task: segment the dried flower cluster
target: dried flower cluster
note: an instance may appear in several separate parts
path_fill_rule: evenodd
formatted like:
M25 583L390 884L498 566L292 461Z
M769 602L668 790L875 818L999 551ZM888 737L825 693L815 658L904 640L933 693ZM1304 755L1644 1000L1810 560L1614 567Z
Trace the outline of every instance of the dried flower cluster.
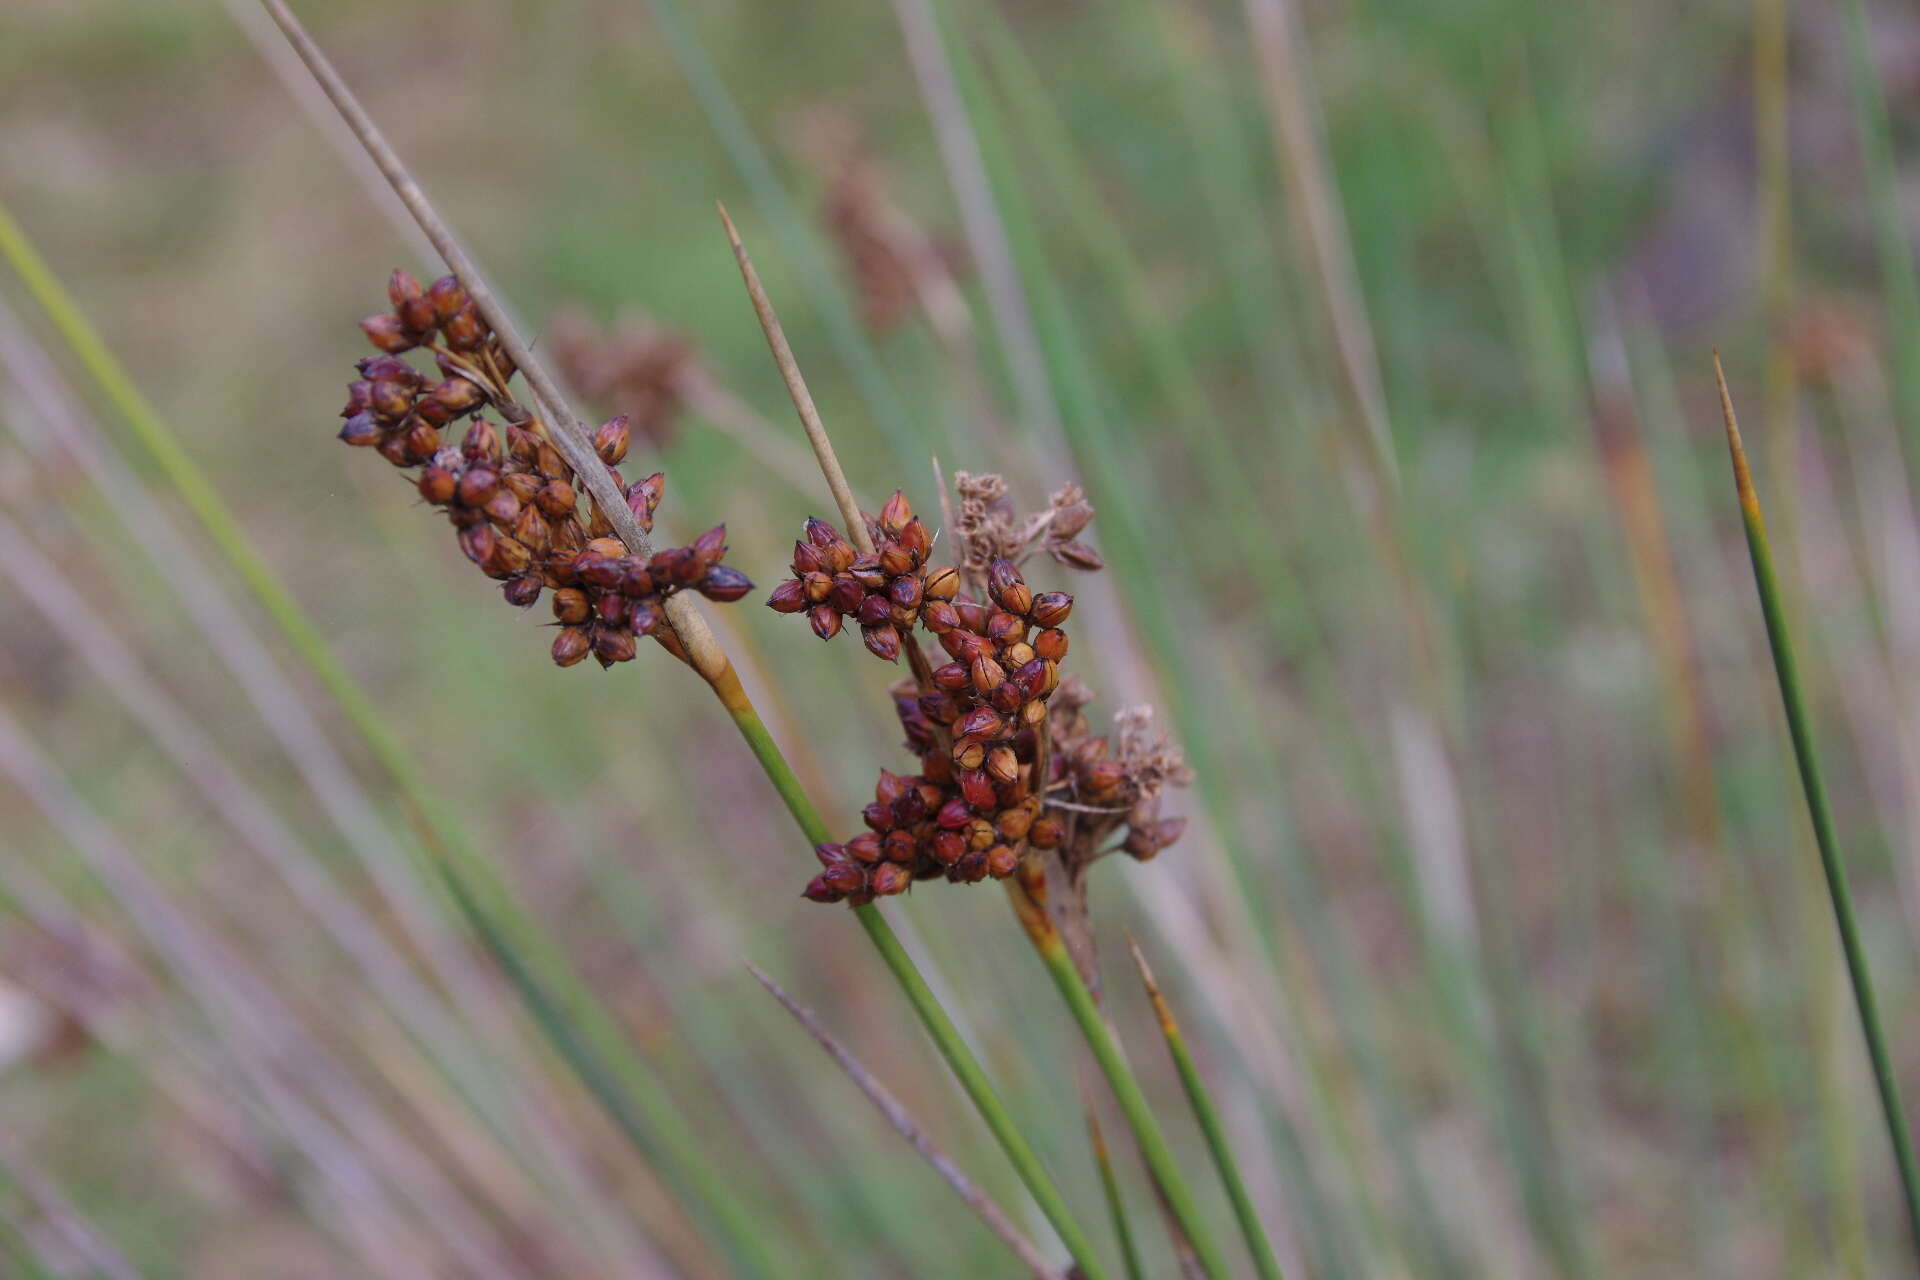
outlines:
M454 276L424 288L406 271L394 271L389 283L391 311L367 318L360 327L383 354L361 360L350 388L340 439L351 445L372 447L398 468L419 468L414 482L422 499L446 512L466 556L489 576L502 581L505 600L519 607L532 606L548 588L560 630L551 650L556 664L569 667L592 655L605 667L634 657L639 636L651 636L678 655L678 642L663 622L662 601L677 590L692 589L718 602L738 600L753 588L746 576L724 564L725 529L718 525L689 546L660 550L647 559L631 555L590 500L584 518L574 475L539 423L509 393L514 366ZM640 527L650 531L666 478L659 472L629 485L615 468L612 474ZM624 459L631 439L627 417L617 417L600 426L592 443L610 470ZM414 348L432 352L441 378L434 383L401 356ZM461 417L473 418L457 447L448 443L445 433ZM504 429L477 415L490 405L508 419Z
M1088 865L1118 826L1130 826L1124 848L1145 860L1179 835L1179 823L1158 816L1158 794L1165 782L1183 780L1176 758L1127 743L1119 753L1085 727L1085 688L1061 675L1074 597L1059 591L1034 593L1015 558L1047 544L1046 531L1058 527L1060 542L1079 534L1093 514L1075 487L1063 489L1048 514L1004 527L990 519L986 491L1005 484L967 479L975 510L960 521L973 537L960 548L963 563L974 564L982 546L1012 553L987 559L977 574L927 564L934 539L898 492L867 525L875 550L863 556L831 523L810 517L792 558L793 576L775 589L767 604L780 613L806 613L817 636L830 640L851 617L874 655L895 662L904 648L914 660L915 679L894 689L895 708L920 767L910 776L882 770L873 802L862 812L868 831L816 849L824 868L804 890L812 901L862 903L906 890L915 880L939 877L966 883L1014 875L1024 857L1052 850L1070 867ZM934 668L919 652L915 626L936 637L950 661ZM1067 562L1099 562L1089 549ZM963 589L970 582L984 600Z

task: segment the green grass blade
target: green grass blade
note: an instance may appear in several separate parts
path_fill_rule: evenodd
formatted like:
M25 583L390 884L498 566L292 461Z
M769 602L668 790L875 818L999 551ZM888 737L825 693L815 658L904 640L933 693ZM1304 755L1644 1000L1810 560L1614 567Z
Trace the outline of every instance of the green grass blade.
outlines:
M1795 757L1871 1064L1905 1199L1904 1206L1916 1249L1920 1251L1920 1181L1869 969L1857 928L1846 871L1841 858L1792 644L1784 616L1760 504L1751 477L1726 381L1716 352L1715 372L1748 548Z
M1144 1280L1145 1275L1134 1238L1130 1219L1109 1150L1089 1098L1087 1104L1087 1122L1091 1146L1129 1280Z
M1138 944L1129 938L1129 946L1156 1014L1171 1056L1225 1186L1255 1266L1263 1280L1283 1280L1283 1273L1251 1200L1233 1153L1223 1124L1206 1085L1186 1045L1185 1038Z

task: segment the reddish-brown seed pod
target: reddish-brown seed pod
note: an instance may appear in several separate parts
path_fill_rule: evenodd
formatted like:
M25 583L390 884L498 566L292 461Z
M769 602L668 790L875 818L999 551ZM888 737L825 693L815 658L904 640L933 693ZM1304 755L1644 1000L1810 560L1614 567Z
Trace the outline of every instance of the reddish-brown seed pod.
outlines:
M797 578L821 571L821 560L816 548L804 541L796 541L790 565Z
M848 861L848 856L843 844L831 842L822 842L814 846L814 851L818 860L823 866L830 867L836 864Z
M788 579L776 585L766 602L767 606L780 613L787 614L800 612L808 606L804 583L796 579Z
M1067 592L1047 592L1035 596L1029 614L1032 621L1042 627L1052 628L1061 626L1070 615L1075 598Z
M600 595L595 602L595 611L601 619L613 626L626 626L633 602L616 593L608 592Z
M1020 710L1020 717L1023 724L1030 728L1037 728L1039 724L1047 718L1047 708L1045 702L1036 700L1025 703Z
M883 591L889 583L889 575L880 568L877 556L863 556L856 560L843 572L869 591Z
M969 712L955 724L955 733L957 737L969 739L998 739L1004 731L1005 725L1001 716L990 708L980 707Z
M421 420L437 428L444 427L455 416L434 400L422 397L414 402L412 411Z
M848 856L862 863L871 863L879 861L881 854L881 837L875 832L863 832L847 841L845 847Z
M866 600L866 589L850 576L842 574L834 578L825 601L841 613L852 615L857 613Z
M492 424L484 419L476 418L469 426L462 440L461 453L469 463L491 462L498 456L499 436Z
M700 593L707 598L718 603L728 603L741 599L753 589L753 583L740 571L729 566L717 564L707 570L697 587Z
M631 660L636 655L636 642L632 633L624 628L602 627L594 638L594 655L604 666Z
M975 809L988 810L995 806L996 800L992 782L984 771L970 768L959 775L962 799Z
M958 626L958 616L952 605L945 600L927 600L921 609L920 620L929 632L938 635L944 635Z
M1033 650L1038 657L1049 661L1056 662L1063 660L1067 653L1069 644L1067 634L1058 628L1048 628L1035 635L1032 645Z
M508 604L516 607L525 608L537 603L543 587L537 577L529 575L513 579L504 584L502 594Z
M824 904L832 904L843 900L846 894L828 883L827 876L823 873L812 878L803 890L802 895L807 900Z
M865 627L876 627L890 623L892 619L891 607L884 595L874 594L864 598L852 616Z
M350 446L365 447L380 444L383 434L370 411L353 415L347 420L338 434L339 439Z
M830 640L841 631L842 622L841 615L829 605L820 605L813 608L809 615L812 628L817 636L823 640Z
M690 547L703 566L718 562L724 555L726 548L726 526L722 524L710 529L698 537Z
M834 581L831 576L823 572L812 571L802 575L801 580L807 601L811 604L821 604L829 599Z
M867 883L867 873L862 867L852 861L842 860L827 867L817 878L825 883L831 888L842 893L852 893L865 888Z
M532 551L517 540L506 536L496 537L491 553L481 562L481 569L490 577L502 579L523 573L532 565Z
M633 556L618 557L621 573L618 589L622 594L635 598L653 595L656 589L655 580L646 563Z
M1003 840L1012 843L1017 843L1025 838L1031 828L1033 817L1029 810L1020 806L1013 806L1002 810L995 818L995 829Z
M951 753L952 762L960 769L979 769L984 763L987 748L978 740L963 740L955 743Z
M916 566L923 563L932 550L932 537L924 522L917 517L913 517L901 526L896 536L901 546L911 555Z
M584 623L590 615L593 606L586 592L569 587L555 590L551 606L555 618L566 625Z
M887 593L889 599L896 608L907 610L917 610L923 601L923 585L921 579L912 575L898 577L889 585Z
M1041 696L1045 697L1052 694L1058 687L1060 683L1060 671L1058 662L1051 660L1044 660L1045 680L1042 687Z
M413 419L403 438L405 454L409 464L423 464L432 460L441 448L442 438L435 428L423 421Z
M665 477L663 473L656 472L634 483L628 491L627 498L630 509L643 531L651 532L655 513L664 493Z
M474 525L461 531L458 538L463 551L474 564L484 564L493 553L497 539L492 527L483 523Z
M873 868L868 877L869 889L877 896L891 896L905 891L911 884L911 873L904 867L896 863L883 862Z
M593 443L597 454L608 466L617 466L624 460L630 445L629 418L625 415L619 415L602 424L595 432Z
M611 590L618 587L624 571L620 561L589 550L576 557L573 563L574 572L582 582L602 590Z
M931 690L918 696L918 706L923 715L934 724L949 725L959 718L963 710L953 696L938 690Z
M897 827L908 828L915 826L925 819L929 813L928 803L918 788L910 788L892 802Z
M341 418L347 418L359 413L366 412L371 408L374 383L368 379L357 379L349 382L349 395L347 403L340 412Z
M406 416L413 406L414 398L411 389L397 381L377 381L371 384L370 407L376 418L390 422L396 422Z
M963 833L969 848L977 851L989 848L998 841L992 823L983 818L974 818Z
M936 814L935 823L943 829L954 830L963 829L971 820L973 816L966 800L962 797L955 797L945 802Z
M1025 615L1032 606L1033 594L1026 584L1017 566L1009 560L1002 558L994 561L989 570L988 579L989 594L1004 610L1017 615Z
M1002 662L1015 670L1036 658L1036 653L1031 646L1021 640L1007 645L1001 650L1000 657Z
M1083 793L1091 798L1107 797L1117 790L1125 778L1125 768L1118 761L1106 759L1092 762L1080 771L1079 783Z
M565 668L576 664L587 656L593 645L585 631L576 627L568 627L561 630L556 637L551 648L552 659L559 666Z
M1014 751L1008 746L998 746L989 751L985 765L985 775L1000 784L1008 784L1016 781L1019 776L1018 762Z
M430 465L421 472L417 485L421 498L434 505L444 505L452 500L457 491L458 481L452 472L445 467Z
M881 626L862 627L863 639L867 649L882 660L892 662L897 661L900 653L900 634L891 624Z
M969 664L977 658L994 656L995 647L992 641L974 632L956 629L941 636L942 644L953 657Z
M485 343L488 332L477 313L470 306L441 321L440 328L448 346L456 351L465 352L475 351Z
M925 594L930 600L952 601L959 591L960 585L960 576L958 570L950 566L933 569L925 578Z
M463 377L449 377L436 384L429 394L431 399L454 415L470 412L479 409L485 402L485 394L477 384Z
M375 446L377 454L398 468L413 465L403 438L396 436L382 436L377 438Z
M597 536L590 540L586 549L602 557L617 560L624 559L628 554L627 548L618 538L607 536Z
M894 825L894 818L891 804L876 800L865 807L862 812L863 819L871 830L884 833L892 829Z
M966 663L953 662L934 669L932 673L933 683L939 688L948 692L958 692L967 688L969 683L969 669Z
M899 828L895 828L884 837L882 844L883 858L890 862L909 865L913 862L919 851L919 842L910 831Z
M468 305L468 295L455 276L448 275L437 279L428 287L427 295L434 306L436 317L443 321L450 318Z
M915 557L896 541L889 541L878 549L877 568L890 579L911 573L916 566Z
M520 501L506 487L501 487L488 499L483 509L487 517L503 528L511 529L521 514L522 509Z
M875 799L880 802L890 804L899 798L909 787L908 779L882 767L875 785Z
M563 480L552 480L540 487L536 492L534 500L541 512L551 518L558 519L574 514L577 508L577 495L571 484Z
M408 335L398 316L388 313L382 313L364 318L360 323L363 333L376 348L390 354L397 354L411 349L417 345L417 340Z
M890 531L896 531L914 516L910 503L902 491L896 490L882 506L878 520L880 526Z
M1006 671L992 658L983 656L974 660L968 668L970 684L975 692L983 696L992 694L1006 680Z
M1063 839L1063 831L1058 821L1048 816L1044 815L1033 820L1028 831L1029 844L1037 848L1047 850L1057 848Z
M831 523L814 516L808 516L804 522L803 529L806 540L815 547L825 551L843 540L839 532Z
M636 634L647 635L656 635L665 616L656 597L648 597L633 601L629 617L629 626Z
M543 477L550 478L570 479L572 474L558 450L548 442L541 440L536 447L533 460L534 467Z
M997 844L989 848L986 854L986 869L989 876L996 879L1004 879L1012 875L1018 866L1019 860L1018 856L1012 848L1005 844Z
M1084 571L1097 571L1105 566L1104 558L1093 548L1076 540L1062 543L1055 543L1048 546L1048 554L1056 561L1068 567Z
M966 851L965 839L956 831L943 829L935 834L929 845L929 856L938 864L944 867L950 867L959 861Z
M996 611L987 620L985 635L996 646L1006 646L1020 642L1025 638L1026 624L1020 618L1006 611Z
M462 505L476 509L484 506L497 490L499 482L497 473L488 468L476 466L466 470L459 480L458 497Z
M1010 679L1021 691L1028 700L1041 696L1045 683L1045 662L1037 657L1015 669Z

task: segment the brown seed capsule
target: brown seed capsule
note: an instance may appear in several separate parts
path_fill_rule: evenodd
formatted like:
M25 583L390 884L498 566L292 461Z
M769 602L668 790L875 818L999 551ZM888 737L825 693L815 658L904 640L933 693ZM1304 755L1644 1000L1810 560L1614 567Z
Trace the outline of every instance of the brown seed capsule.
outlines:
M984 763L986 752L986 746L978 740L962 740L955 743L951 752L952 761L959 769L979 769Z
M632 633L624 628L602 627L594 638L594 655L604 666L631 660L636 655L636 642Z
M716 602L725 603L740 600L753 589L753 583L740 571L729 566L716 564L708 570L696 588L707 598Z
M627 494L629 508L643 531L651 532L655 513L664 491L665 475L657 472L633 484Z
M618 587L623 573L623 568L620 561L595 552L590 549L573 560L573 570L580 581L602 590L611 590Z
M968 665L960 662L953 662L934 669L932 673L932 681L939 688L948 692L958 692L968 687L970 677Z
M1004 809L995 817L996 830L1002 839L1011 843L1016 843L1025 838L1031 828L1033 817L1029 810L1023 807L1017 806Z
M883 591L889 583L889 575L879 566L878 556L863 556L856 560L845 570L846 574L870 591Z
M350 446L363 447L375 445L381 443L382 433L373 415L369 412L362 412L354 415L347 420L338 434L339 439Z
M1037 728L1047 717L1047 706L1045 702L1036 700L1025 703L1020 709L1021 722L1030 728Z
M892 609L886 597L880 594L873 594L865 597L853 615L860 624L867 627L876 627L888 624L892 621Z
M900 544L912 557L916 565L923 563L932 550L932 537L924 522L915 516L901 526L896 536Z
M411 465L413 461L409 455L405 441L399 436L377 436L375 443L376 453L396 467L405 467Z
M461 531L458 539L463 551L474 564L484 564L493 553L497 539L491 526L484 524L477 524Z
M826 602L843 614L856 614L864 603L867 596L866 589L850 576L842 574L834 578Z
M985 635L994 645L1003 647L1023 641L1027 626L1021 619L1010 613L1003 611L996 611L988 618Z
M900 609L911 610L916 609L921 605L923 598L923 583L919 577L911 575L898 577L889 585L887 595L892 604Z
M867 874L862 867L851 861L841 860L827 867L817 878L825 883L831 888L841 893L852 893L866 887Z
M898 531L913 515L910 503L902 491L896 490L884 503L879 515L878 522L882 527L890 531Z
M988 581L989 594L1004 610L1017 615L1025 615L1033 603L1033 594L1025 582L1017 566L1005 558L994 561L989 570Z
M810 621L815 634L822 640L830 640L841 631L842 622L841 615L828 605L819 605L810 610Z
M983 656L974 660L969 667L969 676L972 689L977 693L983 696L992 694L1006 679L1005 670L992 658Z
M870 829L883 833L891 830L894 825L893 811L890 803L877 800L863 808L862 817Z
M1016 669L1034 660L1037 655L1031 646L1023 642L1016 642L1005 646L1000 655L1002 662L1011 667Z
M499 481L497 473L488 468L475 466L470 468L460 477L457 490L459 501L465 506L478 509L484 506L497 490Z
M586 621L592 610L591 601L585 592L576 588L561 588L554 593L552 608L555 618L565 624L578 624Z
M777 612L789 614L799 612L807 607L807 600L804 583L796 579L788 579L776 585L765 604Z
M503 536L495 539L491 552L481 563L482 570L493 578L502 579L524 573L532 564L532 551L514 538Z
M1094 799L1106 797L1114 793L1125 779L1125 768L1119 761L1107 759L1092 762L1080 771L1079 784L1083 794Z
M868 650L884 661L894 662L898 660L900 649L900 634L891 624L881 626L862 627L863 639Z
M811 604L817 604L825 602L829 599L835 579L823 572L813 571L803 575L800 580L803 586L806 600Z
M936 833L929 845L929 854L936 863L949 868L959 861L966 851L965 839L955 831L943 830Z
M477 384L463 377L450 377L436 384L429 394L431 399L454 415L470 412L480 408L485 402L485 394Z
M1018 868L1019 857L1012 848L1005 844L996 844L986 852L986 869L989 876L996 879L1006 879Z
M552 659L560 667L569 667L585 659L593 644L585 631L576 627L567 627L559 632L551 648Z
M408 335L399 317L390 313L382 313L364 318L360 323L362 331L372 344L382 351L391 354L398 354L411 349L417 345L417 339Z
M1056 561L1068 567L1084 571L1096 571L1104 567L1105 561L1097 551L1082 542L1071 540L1066 542L1050 543L1047 547L1048 554Z
M847 841L845 847L847 855L854 860L864 863L871 863L879 861L881 856L881 838L879 834L869 831L863 832Z
M985 765L986 776L992 779L995 783L1006 784L1016 781L1019 776L1019 768L1015 752L1008 746L1000 746L992 749L988 754Z
M521 503L507 488L502 487L489 498L483 509L487 517L503 528L511 529L521 513Z
M992 783L987 774L979 769L970 769L960 773L961 798L974 809L989 810L995 807L996 799Z
M987 860L985 852L969 852L961 858L949 872L950 880L963 883L977 883L987 877Z
M441 321L440 328L448 346L456 351L465 352L475 351L485 343L487 331L476 311L469 306Z
M935 599L929 600L922 606L920 618L922 623L928 631L936 635L942 635L951 631L959 625L957 613L949 602Z
M537 490L534 501L544 515L558 520L574 513L577 507L577 495L571 485L563 480L551 480Z
M1064 833L1059 823L1055 819L1044 815L1033 820L1029 829L1028 836L1029 843L1036 848L1049 850L1058 847L1062 840Z
M996 834L992 824L983 818L974 818L963 833L969 848L976 851L990 848L996 841Z
M918 707L928 720L937 725L951 725L962 713L962 708L953 696L938 690L931 690L918 696Z
M875 788L875 800L890 805L909 789L908 779L883 768L880 772Z
M1034 652L1041 658L1055 662L1063 660L1068 650L1068 638L1065 632L1057 628L1048 628L1035 635L1032 647Z
M589 542L587 549L600 556L612 559L621 559L627 555L627 549L619 539L608 536L597 536Z
M849 861L849 857L842 843L824 842L814 845L815 856L825 868Z
M919 843L909 830L895 828L886 835L882 843L883 858L891 862L908 865L913 862L919 851Z
M998 739L1004 731L1005 725L1001 716L989 708L974 708L955 725L956 737L972 739Z
M421 472L417 485L421 498L434 505L444 505L454 498L459 483L452 472L445 467L430 465Z
M700 535L690 547L702 565L710 565L719 561L726 550L726 533L725 524L720 524Z
M973 815L964 797L955 797L946 801L940 808L935 817L936 824L943 829L952 830L962 830L972 819Z
M626 597L609 592L599 596L595 603L595 611L602 620L613 626L622 627L627 625L632 603Z
M432 460L440 450L442 443L440 433L428 423L414 419L403 437L405 453L409 464L423 464Z
M844 900L846 893L829 884L825 872L811 879L803 890L802 895L807 900L824 904L832 904Z
M456 277L449 275L435 280L428 289L427 295L434 305L437 318L445 320L465 308L468 302L468 296Z
M986 637L970 631L955 629L940 636L942 645L953 658L969 663L978 658L994 656L995 646Z
M637 635L656 635L664 618L664 614L656 597L649 597L633 601L629 619L629 626Z
M605 422L597 429L593 441L596 452L609 466L618 466L626 456L630 443L629 418L625 415L620 415Z
M884 862L874 867L869 876L869 889L877 896L891 896L905 891L910 885L912 876L908 870L896 863Z
M890 541L878 549L878 566L882 573L891 578L911 573L916 566L915 558L909 551L897 542Z
M928 600L952 601L958 593L961 584L960 573L953 567L947 566L931 570L925 577L924 591Z

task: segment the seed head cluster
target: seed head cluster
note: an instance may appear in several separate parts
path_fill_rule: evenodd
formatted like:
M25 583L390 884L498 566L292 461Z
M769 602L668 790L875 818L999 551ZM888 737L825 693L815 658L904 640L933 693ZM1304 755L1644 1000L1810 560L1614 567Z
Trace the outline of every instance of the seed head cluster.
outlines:
M717 525L689 546L660 550L645 559L631 554L590 499L583 510L575 475L546 435L545 427L517 404L509 389L515 366L454 276L425 287L405 271L394 271L387 292L393 310L364 319L361 328L382 354L362 359L350 388L340 438L350 445L372 447L395 466L410 471L421 499L445 512L468 559L501 584L508 604L530 607L549 589L558 626L551 657L564 668L592 656L604 667L634 658L639 637L651 636L675 653L679 643L664 623L663 600L688 588L718 602L738 601L753 588L744 574L724 564L725 528ZM641 527L650 532L666 479L660 472L628 484L617 469L630 445L628 418L618 416L598 428L592 441ZM416 349L432 352L440 378L435 382L401 356ZM459 418L471 418L457 447L449 442L448 432ZM479 415L490 406L508 420L502 427Z
M1084 688L1061 676L1074 600L1066 591L1034 592L1016 561L1001 555L972 580L982 599L967 591L960 569L928 565L933 538L899 492L866 524L875 549L864 556L828 522L810 517L794 553L791 578L778 585L767 602L777 612L806 615L817 636L830 641L852 618L870 652L890 662L909 652L916 677L893 689L895 708L919 767L912 775L882 770L872 803L862 812L867 831L816 850L823 868L804 889L811 901L862 903L905 891L914 881L940 877L959 884L1011 877L1026 856L1055 851L1063 858L1081 856L1065 846L1079 821L1056 801L1112 815L1105 830L1121 826L1143 793L1130 761L1112 757L1106 739L1091 736L1080 713ZM1159 826L1126 847L1138 857L1151 857L1179 831ZM916 628L935 637L949 661L936 667L919 652ZM1075 692L1050 715L1050 706L1063 686Z

